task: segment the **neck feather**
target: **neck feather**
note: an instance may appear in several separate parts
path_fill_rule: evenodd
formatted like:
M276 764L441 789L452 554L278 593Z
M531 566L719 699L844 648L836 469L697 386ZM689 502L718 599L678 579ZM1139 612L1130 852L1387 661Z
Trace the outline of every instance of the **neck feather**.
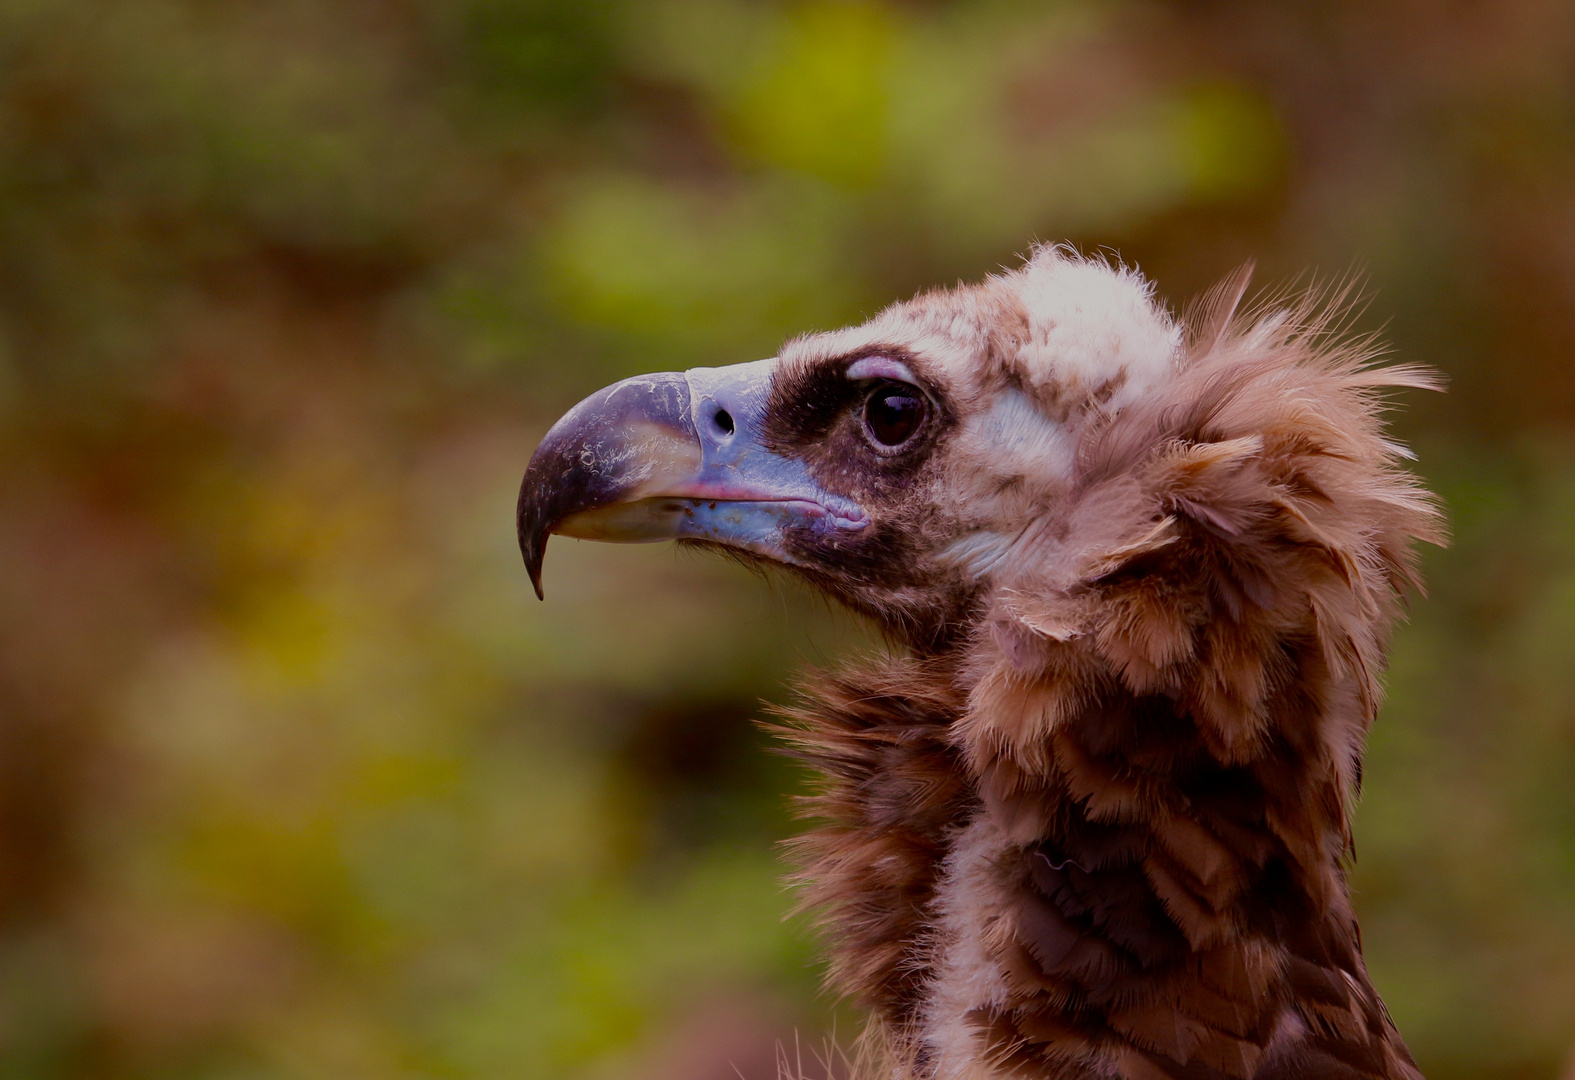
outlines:
M1309 767L1308 747L1274 737L1251 762L1223 765L1207 749L1208 740L1169 698L1110 692L1051 735L1052 769L1035 775L998 760L982 773L972 769L957 736L967 718L967 698L935 667L901 660L818 682L780 731L821 777L803 810L820 825L795 843L806 885L805 903L816 910L832 944L831 984L870 1011L875 1037L893 1057L884 1074L932 1080L997 1077L1416 1077L1415 1067L1367 977L1342 868L1347 837L1337 772ZM1311 729L1319 724L1318 704L1287 679L1276 705ZM1299 660L1315 670L1323 665L1315 650Z
M1213 335L1166 390L1099 427L1081 453L1076 489L995 588L970 637L944 659L894 659L852 674L812 679L786 733L823 780L805 810L822 824L799 842L809 904L820 910L833 948L831 982L866 1006L896 1063L883 1074L935 1080L1026 1078L1413 1080L1419 1075L1366 974L1344 872L1362 741L1376 711L1386 635L1414 571L1413 540L1439 538L1436 512L1381 434L1372 387L1419 382L1415 372L1367 368L1360 352L1327 347L1290 317Z

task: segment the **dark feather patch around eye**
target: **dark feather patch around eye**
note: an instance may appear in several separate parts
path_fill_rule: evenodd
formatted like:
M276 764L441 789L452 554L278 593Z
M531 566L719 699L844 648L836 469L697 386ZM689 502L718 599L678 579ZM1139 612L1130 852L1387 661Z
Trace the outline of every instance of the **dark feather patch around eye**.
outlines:
M842 415L852 407L862 393L862 388L844 377L844 363L822 363L791 373L774 387L766 412L765 436L769 445L779 452L788 452L824 438Z
M848 366L869 356L888 356L922 372L922 364L902 349L878 347L817 363L788 373L774 386L766 417L765 434L767 445L777 452L802 457L815 456L814 446L841 438L833 433L839 426L848 438L864 441L883 451L906 443L907 449L916 449L922 441L926 445L953 423L943 394L889 379L878 383L873 393L891 392L908 398L907 402L892 402L893 409L880 408L876 416L869 415L872 391L870 381L847 378ZM894 410L919 421L904 438ZM887 470L910 455L888 456ZM871 421L881 424L881 433L872 433ZM857 452L858 446L843 447L843 452Z

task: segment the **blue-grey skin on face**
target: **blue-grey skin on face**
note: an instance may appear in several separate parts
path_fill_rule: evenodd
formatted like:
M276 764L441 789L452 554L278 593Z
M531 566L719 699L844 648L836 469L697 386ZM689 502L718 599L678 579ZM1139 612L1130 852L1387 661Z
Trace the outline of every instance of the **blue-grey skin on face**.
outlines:
M869 527L870 515L854 501L821 488L804 462L770 451L763 443L763 422L777 360L769 359L750 363L634 377L608 387L581 401L553 426L532 458L522 483L517 510L518 539L536 594L541 597L541 567L548 535L556 533L579 538L619 542L650 542L671 539L701 539L794 565L792 537L853 535Z

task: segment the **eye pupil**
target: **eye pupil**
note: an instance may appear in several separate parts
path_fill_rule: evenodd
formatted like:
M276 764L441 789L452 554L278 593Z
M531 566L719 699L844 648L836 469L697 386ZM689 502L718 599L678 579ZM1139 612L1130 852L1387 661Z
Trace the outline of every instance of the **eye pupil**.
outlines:
M911 438L922 424L925 413L925 401L922 395L911 387L899 383L877 388L866 401L865 412L866 425L871 438L880 445L888 448L900 446Z

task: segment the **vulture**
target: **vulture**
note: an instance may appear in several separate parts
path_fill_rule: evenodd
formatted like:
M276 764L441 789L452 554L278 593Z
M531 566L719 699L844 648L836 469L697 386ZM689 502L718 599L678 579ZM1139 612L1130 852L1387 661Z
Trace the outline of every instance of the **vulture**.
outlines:
M1175 316L1136 269L1063 246L1040 246L1016 269L892 305L861 326L794 338L773 359L626 379L589 396L552 427L530 461L518 500L518 538L536 593L549 534L627 543L673 538L785 569L876 623L893 643L887 655L808 675L777 728L819 776L804 810L817 824L793 844L831 952L827 981L866 1010L879 1080L1419 1080L1420 1074L1367 973L1347 879L1365 735L1378 709L1388 633L1418 581L1416 542L1444 543L1440 509L1381 422L1389 387L1436 388L1428 368L1377 364L1378 342L1349 334L1339 294L1243 303L1248 267Z

